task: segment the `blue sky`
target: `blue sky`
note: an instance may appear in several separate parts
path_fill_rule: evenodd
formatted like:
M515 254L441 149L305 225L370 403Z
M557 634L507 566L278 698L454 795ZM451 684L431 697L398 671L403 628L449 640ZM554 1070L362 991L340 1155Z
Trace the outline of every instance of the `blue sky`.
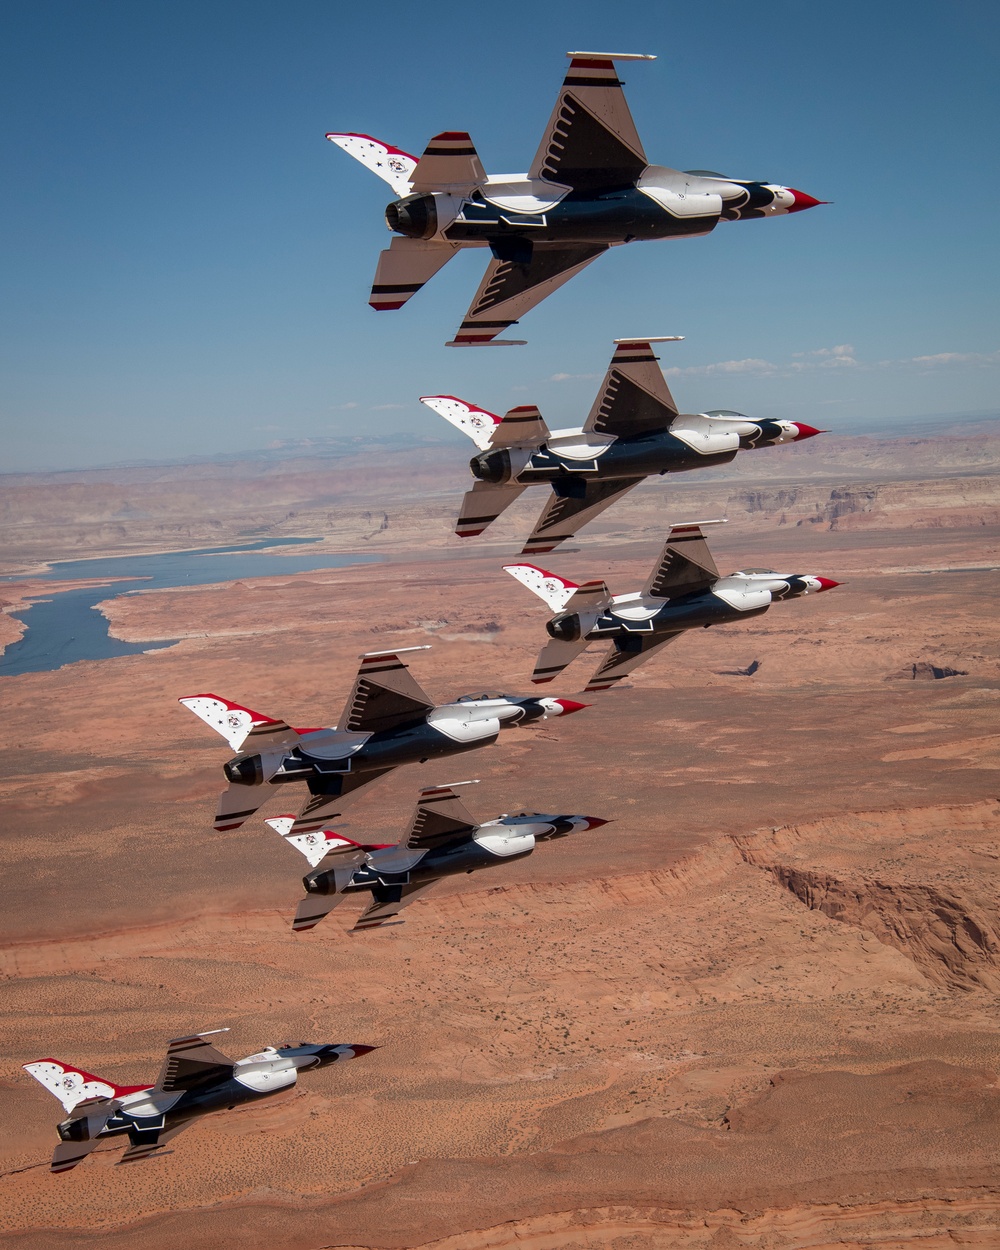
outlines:
M882 429L912 414L996 411L1000 363L998 323L998 8L993 2L719 0L706 4L508 3L502 6L242 0L25 0L5 6L3 181L2 469L71 468L118 461L259 448L276 439L402 430L436 435L447 427L415 400L426 392L452 392L498 411L532 399L554 425L586 412L616 336L686 334L661 354L682 409L733 408L853 429L867 418ZM415 153L440 129L469 129L489 170L523 170L534 153L572 48L657 53L658 61L624 68L631 109L652 162L783 182L833 204L775 221L722 224L708 238L616 248L521 322L525 349L445 349L482 275L483 253L461 254L403 311L377 314L366 303L379 250L389 242L382 215L390 190L323 138L327 129L366 131Z

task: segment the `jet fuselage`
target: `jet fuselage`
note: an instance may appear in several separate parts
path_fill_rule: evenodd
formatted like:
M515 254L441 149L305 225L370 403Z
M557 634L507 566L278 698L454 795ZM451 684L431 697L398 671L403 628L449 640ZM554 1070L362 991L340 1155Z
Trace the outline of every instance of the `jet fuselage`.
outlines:
M386 206L386 224L392 231L415 239L491 247L499 260L528 263L534 243L619 245L628 242L707 234L722 220L754 219L787 214L817 203L813 198L776 184L736 180L650 165L636 182L577 190L522 175L490 177L483 187L467 195L446 190L409 195Z
M678 417L671 428L632 436L613 437L580 430L555 430L547 441L536 447L514 447L483 451L471 459L470 468L476 479L492 484L514 482L519 484L550 483L561 494L560 481L567 479L566 494L573 495L572 478L620 479L686 471L728 463L742 450L773 446L799 439L809 427L798 423L768 419L754 420L735 413L731 418L699 414L689 417Z
M650 597L638 593L616 596L610 607L591 613L560 612L548 622L546 628L550 637L567 642L582 640L626 642L630 638L661 634L731 622L763 614L775 600L795 598L822 590L830 581L809 575L780 575L772 573L737 573L717 580L710 588L666 599Z

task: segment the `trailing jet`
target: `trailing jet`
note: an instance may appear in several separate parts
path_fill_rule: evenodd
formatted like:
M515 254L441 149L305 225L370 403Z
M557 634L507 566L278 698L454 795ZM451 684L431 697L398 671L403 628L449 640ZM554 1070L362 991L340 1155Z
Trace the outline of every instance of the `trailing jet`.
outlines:
M58 1125L59 1142L50 1161L52 1173L69 1171L106 1139L128 1135L128 1146L118 1163L140 1161L167 1144L198 1117L263 1099L294 1086L299 1072L353 1059L378 1048L366 1045L288 1043L278 1048L271 1047L235 1062L216 1049L206 1038L225 1029L170 1040L163 1066L154 1085L122 1086L49 1057L22 1066L62 1103L69 1117Z
M434 136L420 158L362 133L330 133L326 137L389 184L398 198L385 209L386 224L395 237L380 257L369 302L377 310L398 310L462 247L489 248L492 260L451 346L522 343L495 337L611 247L637 240L700 236L710 233L718 223L788 215L822 203L808 194L770 182L732 178L706 170L680 171L648 163L615 69L615 61L654 60L652 56L575 52L541 143L527 174L487 175L468 133L454 130Z
M655 356L651 344L678 340L673 336L615 340L616 348L600 390L583 425L550 431L535 405L516 407L501 417L451 395L427 396L420 400L475 441L480 453L469 462L476 483L464 497L455 531L460 538L480 535L529 485L550 485L552 493L521 553L533 556L553 549L647 477L726 464L740 451L800 441L823 432L801 422L751 418L728 409L681 416Z
M612 648L585 688L587 692L606 690L687 630L737 621L765 613L774 601L796 598L837 587L837 581L812 574L782 574L765 570L748 570L721 577L701 529L721 521L674 525L642 591L613 596L603 581L590 581L579 585L528 563L504 566L505 570L541 598L555 614L545 627L551 639L538 655L532 681L539 684L551 681L592 642L612 641Z
M600 818L577 815L507 814L478 825L454 792L455 786L438 786L422 789L406 840L394 845L356 843L331 830L312 835L294 835L292 816L277 817L266 822L307 858L313 870L302 879L308 896L300 902L292 925L296 931L312 928L350 894L365 893L372 897L351 932L377 927L396 918L401 910L441 878L500 865L531 854L539 843L610 823Z
M450 756L492 744L502 730L572 713L587 705L563 699L483 694L463 696L451 703L436 706L415 681L398 655L428 647L415 647L363 655L355 683L336 728L297 728L211 693L184 697L178 700L223 737L238 754L223 767L229 785L220 797L214 824L217 832L237 828L263 805L281 784L306 781L310 795L291 827L295 835L317 832L355 796L358 790L401 765Z

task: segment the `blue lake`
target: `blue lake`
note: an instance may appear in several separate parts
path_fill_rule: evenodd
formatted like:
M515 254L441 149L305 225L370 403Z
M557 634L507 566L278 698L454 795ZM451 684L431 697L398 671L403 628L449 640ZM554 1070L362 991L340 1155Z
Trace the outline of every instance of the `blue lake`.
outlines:
M130 644L108 636L108 621L94 605L133 590L164 589L320 570L379 561L378 556L323 554L280 555L273 548L309 545L319 539L265 539L245 544L190 551L59 562L40 578L49 581L106 578L122 579L105 586L56 592L50 600L34 599L30 608L14 614L28 626L26 633L0 656L0 676L52 670L80 660L99 660L172 646L176 639ZM24 579L10 576L0 580L10 582Z

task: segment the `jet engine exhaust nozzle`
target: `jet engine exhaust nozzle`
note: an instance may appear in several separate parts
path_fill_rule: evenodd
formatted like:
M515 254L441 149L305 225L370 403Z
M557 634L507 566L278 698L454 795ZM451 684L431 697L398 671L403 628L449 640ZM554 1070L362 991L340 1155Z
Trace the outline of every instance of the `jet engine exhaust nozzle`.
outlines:
M337 893L337 886L336 875L334 871L313 872L303 877L303 885L307 892L312 894L327 895Z
M263 771L261 758L258 754L247 758L231 760L224 765L224 773L227 779L231 784L251 786L262 784L263 780Z
M431 239L437 231L437 211L433 196L417 194L390 203L385 210L385 218L388 228L392 231L414 239Z
M472 458L470 462L470 468L473 474L478 480L493 484L500 484L510 480L512 471L510 452L506 448L483 453Z
M550 637L559 641L570 642L579 640L581 636L581 623L579 615L575 613L565 613L554 617L546 624L546 630Z

